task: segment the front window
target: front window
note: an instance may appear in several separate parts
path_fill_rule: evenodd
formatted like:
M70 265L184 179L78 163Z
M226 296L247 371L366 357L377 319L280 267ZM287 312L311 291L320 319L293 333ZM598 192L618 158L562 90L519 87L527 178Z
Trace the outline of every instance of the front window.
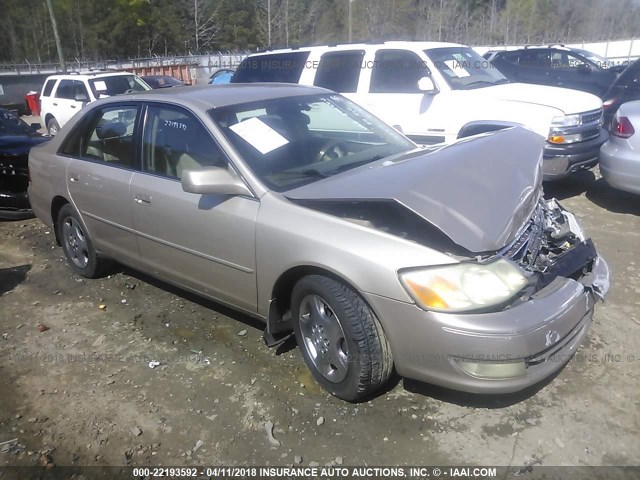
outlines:
M249 167L264 184L275 191L282 192L386 157L415 149L416 145L399 133L347 99L336 95L313 95L307 96L280 98L214 109L209 113Z
M510 82L490 62L482 57L470 48L464 47L448 47L426 50L425 52L453 90L460 90L485 87Z
M149 89L136 75L118 75L116 76L110 76L92 79L88 81L95 97L96 98L100 98L100 96L110 96L128 93L132 93L144 91Z
M379 50L376 54L371 75L370 93L421 93L418 87L419 80L430 75L430 71L426 63L419 56L412 52L404 50Z
M228 163L223 153L202 124L188 112L172 107L150 106L147 113L146 124L143 139L143 171L172 179L181 179L184 170L214 166L222 168L227 168Z
M575 50L575 52L594 64L598 67L604 69L609 68L613 66L613 62L608 60L601 56L586 50Z

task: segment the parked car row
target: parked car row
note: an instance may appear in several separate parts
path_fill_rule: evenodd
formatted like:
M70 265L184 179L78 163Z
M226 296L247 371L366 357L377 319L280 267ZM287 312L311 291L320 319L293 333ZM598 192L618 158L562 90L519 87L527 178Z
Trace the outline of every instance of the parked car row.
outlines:
M282 82L321 86L339 92L371 111L415 141L422 144L451 143L461 138L501 129L514 124L526 126L545 139L543 168L544 180L558 179L578 171L591 168L597 164L601 145L608 139L607 131L602 128L603 109L601 100L594 95L574 90L512 82L469 47L448 43L420 42L387 42L380 44L345 45L284 49L251 55L243 61L232 78L232 83L263 82Z

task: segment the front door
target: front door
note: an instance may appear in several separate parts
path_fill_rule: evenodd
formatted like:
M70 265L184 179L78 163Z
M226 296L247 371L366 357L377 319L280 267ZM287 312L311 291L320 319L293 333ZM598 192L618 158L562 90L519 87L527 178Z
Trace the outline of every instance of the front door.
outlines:
M147 110L143 142L143 159L142 172L134 173L131 185L133 216L141 257L147 269L156 275L169 281L252 312L256 312L257 294L255 272L255 222L259 206L258 199L246 197L187 193L182 190L180 180L184 170L208 166L232 168L223 152L204 126L195 116L180 107L158 106L150 105Z
M346 96L359 103L383 120L414 140L419 143L438 143L445 140L444 130L437 127L430 129L427 120L430 116L425 114L438 99L436 95L419 91L417 82L423 77L430 76L430 71L425 62L416 53L405 50L377 50L374 58L365 59L365 65L373 68L363 69L362 78L364 85L369 87L367 92L359 90L358 93ZM369 74L371 79L366 82Z
M83 101L76 101L77 95L82 96L88 100L88 94L85 86L82 81L74 80L61 80L56 90L52 103L53 107L51 111L61 127L65 125L77 112L81 110L84 104Z

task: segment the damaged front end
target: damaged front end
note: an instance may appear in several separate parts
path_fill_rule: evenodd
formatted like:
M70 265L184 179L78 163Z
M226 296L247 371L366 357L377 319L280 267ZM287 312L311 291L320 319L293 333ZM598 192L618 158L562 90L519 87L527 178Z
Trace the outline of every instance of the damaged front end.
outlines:
M599 274L597 266L602 262L598 255L591 239L586 238L574 215L566 210L554 199L546 201L541 199L531 218L512 242L497 253L497 256L509 259L521 267L530 278L528 293L532 295L543 289L559 277L572 279L581 283L598 297L603 300L609 289L608 271L604 274Z

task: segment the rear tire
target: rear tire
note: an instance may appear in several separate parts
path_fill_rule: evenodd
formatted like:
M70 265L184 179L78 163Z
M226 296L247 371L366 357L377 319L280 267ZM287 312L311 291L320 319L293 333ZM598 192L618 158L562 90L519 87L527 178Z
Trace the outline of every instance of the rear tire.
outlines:
M359 401L366 398L383 387L388 382L393 370L393 360L390 347L380 323L370 308L356 292L345 284L328 277L317 275L311 275L300 279L293 289L291 306L294 330L299 348L307 365L320 385L335 396L351 402Z
M60 128L59 124L55 118L51 118L47 123L47 128L49 135L54 136L59 132Z
M57 232L64 252L69 264L74 271L83 277L92 278L97 278L101 276L110 265L109 261L99 256L94 247L93 243L80 218L76 210L71 205L67 204L60 209L57 220Z

